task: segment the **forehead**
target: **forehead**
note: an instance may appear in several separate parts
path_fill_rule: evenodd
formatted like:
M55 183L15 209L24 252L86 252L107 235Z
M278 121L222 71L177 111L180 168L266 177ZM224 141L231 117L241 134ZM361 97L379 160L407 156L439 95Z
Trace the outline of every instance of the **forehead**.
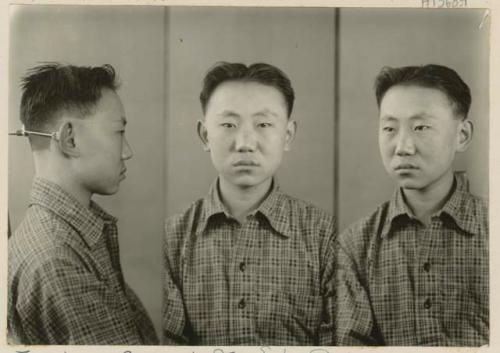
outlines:
M94 110L94 114L90 118L96 121L104 123L108 123L119 124L126 123L125 117L125 113L123 105L120 98L117 93L112 90L108 89L103 89L102 91L100 100L97 103Z
M279 113L286 114L286 104L284 96L277 88L256 82L240 81L226 81L219 85L212 94L208 102L207 109L207 115L210 113L217 113L223 110L230 110L236 112L246 112L257 111L265 109L269 109Z
M431 116L435 118L454 116L454 106L445 93L438 89L412 85L397 85L390 88L383 97L380 104L380 117L406 118Z

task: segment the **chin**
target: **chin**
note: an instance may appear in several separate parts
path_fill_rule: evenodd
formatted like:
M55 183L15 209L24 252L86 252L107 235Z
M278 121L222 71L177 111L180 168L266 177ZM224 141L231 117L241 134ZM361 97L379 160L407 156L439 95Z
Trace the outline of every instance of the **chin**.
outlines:
M258 185L258 183L254 183L249 181L236 181L238 182L233 182L233 186L234 185L238 187L243 189L248 188L254 187Z
M404 189L411 190L419 190L423 191L428 188L430 184L420 183L419 183L415 181L407 181L403 182L399 182L399 186Z
M399 186L404 189L409 190L419 190L423 188L419 186L411 183L399 183Z
M417 180L413 178L407 177L395 176L395 179L398 184L399 187L406 189L412 190L416 190L421 189L425 187L422 183Z
M267 180L268 179L257 178L253 176L249 175L247 176L243 176L232 178L231 183L236 186L242 188L249 188L257 186L261 184Z
M117 193L119 189L119 185L114 185L116 186L111 186L97 190L95 193L97 194L104 195L112 195Z

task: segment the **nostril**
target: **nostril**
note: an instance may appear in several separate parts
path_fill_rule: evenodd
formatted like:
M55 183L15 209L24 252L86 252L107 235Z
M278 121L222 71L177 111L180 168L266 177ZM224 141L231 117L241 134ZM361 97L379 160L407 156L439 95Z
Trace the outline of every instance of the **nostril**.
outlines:
M241 146L236 150L239 152L245 153L248 152L252 152L253 150L250 146L246 145L242 146Z

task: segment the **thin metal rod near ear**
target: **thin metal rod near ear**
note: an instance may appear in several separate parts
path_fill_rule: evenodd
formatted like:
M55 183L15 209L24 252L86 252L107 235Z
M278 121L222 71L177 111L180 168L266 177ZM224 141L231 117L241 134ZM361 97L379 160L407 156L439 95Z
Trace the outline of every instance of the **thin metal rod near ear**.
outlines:
M24 124L23 124L21 129L14 132L7 133L9 134L7 135L21 136L28 137L26 136L33 135L54 138L58 141L59 136L58 132L49 133L45 133L33 131L26 130Z

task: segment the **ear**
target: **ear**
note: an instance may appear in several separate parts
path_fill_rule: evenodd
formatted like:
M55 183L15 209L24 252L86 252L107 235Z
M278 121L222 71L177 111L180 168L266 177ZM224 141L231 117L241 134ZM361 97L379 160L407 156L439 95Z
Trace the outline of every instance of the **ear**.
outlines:
M286 138L284 151L289 151L291 150L291 146L295 138L297 130L297 122L294 120L290 120L287 125Z
M77 157L81 154L77 146L76 147L74 124L69 121L65 121L59 128L56 134L55 138L60 149L63 154L69 157Z
M467 119L465 119L459 123L458 129L457 152L464 152L468 147L472 139L473 133L473 125L471 121Z
M197 133L200 139L203 144L203 150L206 152L210 151L207 129L203 120L198 120L197 123Z

